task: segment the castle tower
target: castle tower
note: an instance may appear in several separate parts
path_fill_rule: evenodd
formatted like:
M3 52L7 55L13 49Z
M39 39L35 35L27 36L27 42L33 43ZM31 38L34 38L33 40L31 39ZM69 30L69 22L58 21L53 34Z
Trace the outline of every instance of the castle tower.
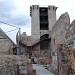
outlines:
M50 34L48 32L51 30L56 21L56 13L57 7L53 6L43 7L38 6L40 5L32 5L30 8L31 24L31 35L36 38L40 38L41 36L45 34Z
M31 36L35 38L40 39L39 50L40 48L40 52L43 56L44 54L45 53L47 52L50 51L50 40L51 42L50 35L50 31L55 23L56 21L56 11L57 7L53 6L43 7L38 6L40 5L32 5L30 8L31 24Z
M40 38L40 27L39 23L40 25L39 17L40 13L39 15L39 6L37 5L32 5L30 8L31 13L30 11L31 19L31 36L35 37L36 38Z

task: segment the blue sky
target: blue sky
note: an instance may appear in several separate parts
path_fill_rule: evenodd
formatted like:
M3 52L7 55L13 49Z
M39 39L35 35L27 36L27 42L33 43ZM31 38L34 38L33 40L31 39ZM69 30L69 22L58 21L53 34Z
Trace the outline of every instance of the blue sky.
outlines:
M32 5L44 5L42 6L47 5L54 5L58 7L57 11L56 15L57 13L57 18L58 20L59 16L65 12L68 12L70 16L71 22L75 19L75 0L0 0L0 21L1 21L11 24L15 25L21 28L21 32L26 32L29 36L31 33L31 20L30 15L29 11L30 13L29 9L30 11L29 7ZM1 24L0 23L0 27L6 32L9 31L16 28L11 27ZM17 30L10 33L7 33L11 38L12 39L14 40L15 37L12 36L16 35L17 31Z

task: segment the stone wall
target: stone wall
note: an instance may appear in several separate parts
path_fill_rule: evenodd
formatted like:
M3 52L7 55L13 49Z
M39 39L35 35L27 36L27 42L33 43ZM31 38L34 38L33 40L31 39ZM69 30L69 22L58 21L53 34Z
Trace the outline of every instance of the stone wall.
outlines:
M56 23L53 27L51 31L51 44L52 52L51 50L52 54L52 58L54 67L53 65L54 69L57 64L58 64L58 67L57 67L59 70L59 74L58 75L62 74L60 75L65 75L72 74L73 75L75 72L75 68L74 70L75 66L74 68L75 60L74 54L75 50L75 19L70 25L70 19L68 13L65 13L61 15L59 19L58 19ZM60 48L63 48L61 49L60 49L60 53L58 47L59 43L60 45L62 44L65 46ZM63 53L65 53L66 50L66 55L68 56L64 56ZM66 63L65 58L63 61L62 56L64 59L65 57L67 61ZM68 53L69 49L70 51L68 55ZM58 53L58 51L59 52L59 56ZM59 59L54 59L57 58ZM57 63L55 63L56 61Z
M15 43L3 32L0 28L0 55L7 54L5 55L9 54L13 54L13 50L16 46Z
M55 72L56 74L57 66L57 51L58 53L57 48L58 44L65 44L66 40L66 37L67 29L70 24L70 19L68 13L67 12L63 14L62 14L56 22L51 31L51 49L52 61L52 65L53 65L51 69L54 69L52 70L56 69Z
M13 48L15 48L15 46L7 39L0 39L0 54L7 54L5 55L9 54L13 54Z
M68 13L67 12L63 14L62 14L53 27L51 31L51 49L55 51L57 47L58 44L61 44L66 42L66 37L65 39L67 26L71 25L70 24L70 19Z
M6 65L2 64L4 65L0 65L0 75L17 75L17 65L11 64L4 64Z
M18 55L1 55L0 58L0 75L23 75L21 74L27 75L28 72L28 74L32 72L33 74L33 68L31 63L31 59L30 61L26 56L22 55L16 56ZM29 72L29 70L30 70L30 71Z
M75 19L67 28L66 35L66 40L67 38L66 43L67 45L75 49Z

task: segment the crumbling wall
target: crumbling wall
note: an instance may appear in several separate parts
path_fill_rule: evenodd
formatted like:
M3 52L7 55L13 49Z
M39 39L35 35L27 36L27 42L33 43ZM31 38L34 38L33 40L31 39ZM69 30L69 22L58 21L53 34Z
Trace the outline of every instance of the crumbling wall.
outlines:
M70 24L70 20L69 16L67 12L65 12L65 13L61 15L53 27L51 31L51 48L52 52L51 50L52 60L53 63L51 64L53 65L51 69L56 71L53 73L56 73L57 67L57 48L58 44L64 44L66 41L66 35L67 29Z
M69 46L74 48L75 50L75 19L67 28L66 35L66 40L67 38L66 42L66 46L67 44L69 48Z
M70 19L68 13L67 12L63 14L62 14L59 19L58 19L56 23L53 27L51 31L51 46L52 52L51 50L52 56L52 60L56 67L57 63L57 58L56 60L57 56L57 52L56 48L57 50L57 45L60 44L64 44L66 41L66 34L67 28L70 24Z
M51 48L52 50L56 50L58 44L61 44L65 42L66 40L65 35L66 37L66 30L68 25L69 27L70 23L70 19L68 13L67 12L63 14L62 14L59 19L58 19L56 23L53 27L51 31Z
M67 53L63 46L63 44L59 44L57 48L57 57L58 55L57 62L58 62L57 66L58 64L57 69L57 75L68 75L68 70L69 72L68 67L68 63L67 65L68 60Z
M69 47L62 44L59 44L57 48L57 52L58 60L57 59L58 65L58 72L57 70L58 74L59 75L74 75L75 74L75 70L74 63L75 65L75 60L72 48L69 48Z

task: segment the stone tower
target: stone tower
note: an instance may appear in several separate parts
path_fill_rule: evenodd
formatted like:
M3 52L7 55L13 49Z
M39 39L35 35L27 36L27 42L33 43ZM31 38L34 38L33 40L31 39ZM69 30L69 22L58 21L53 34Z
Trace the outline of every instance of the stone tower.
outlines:
M31 24L31 35L36 38L40 38L41 36L45 34L50 34L48 32L51 30L56 21L56 13L57 7L53 6L43 7L38 6L40 5L32 5L30 8Z
M39 47L41 55L43 55L48 54L51 48L50 47L51 39L50 35L50 31L55 23L56 21L56 13L57 7L53 6L41 7L43 6L36 5L32 5L30 8L31 24L31 36L35 38L40 39L40 42Z

